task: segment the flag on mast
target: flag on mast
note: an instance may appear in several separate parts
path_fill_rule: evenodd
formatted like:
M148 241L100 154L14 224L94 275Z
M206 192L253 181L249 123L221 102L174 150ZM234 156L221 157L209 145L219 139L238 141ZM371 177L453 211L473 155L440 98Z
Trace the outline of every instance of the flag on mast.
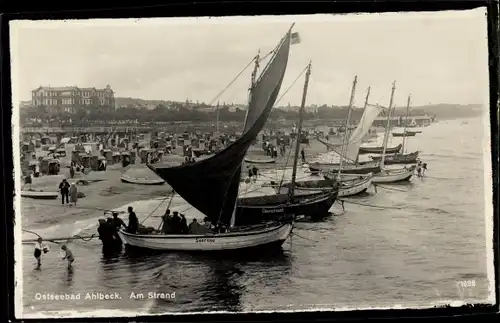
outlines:
M298 44L299 44L301 40L298 32L295 32L291 34L291 45Z

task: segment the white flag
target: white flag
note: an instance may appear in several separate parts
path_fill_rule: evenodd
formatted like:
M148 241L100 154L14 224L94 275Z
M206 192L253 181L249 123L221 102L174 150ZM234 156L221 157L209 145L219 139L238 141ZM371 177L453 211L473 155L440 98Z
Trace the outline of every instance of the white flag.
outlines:
M300 37L298 32L296 32L291 34L291 45L300 43Z

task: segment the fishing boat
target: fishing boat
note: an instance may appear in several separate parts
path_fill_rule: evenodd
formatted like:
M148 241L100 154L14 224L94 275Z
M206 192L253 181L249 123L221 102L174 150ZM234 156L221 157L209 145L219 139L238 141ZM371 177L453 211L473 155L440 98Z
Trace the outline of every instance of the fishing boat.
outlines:
M420 151L416 151L416 152L405 154L401 154L387 155L387 153L385 159L385 163L386 165L399 164L409 164L416 163L418 158L419 152ZM381 160L381 156L370 156L371 159L376 161L380 161Z
M341 177L338 197L345 197L358 195L363 193L367 191L372 184L373 174L369 173L370 174L356 175L346 174L342 174ZM335 174L327 174L323 176L325 179L329 179L334 178Z
M249 102L242 136L210 158L174 167L146 164L149 168L168 183L178 195L193 207L202 213L215 228L213 232L202 234L141 234L131 233L121 230L117 232L124 243L131 246L157 250L198 251L204 252L215 251L240 251L244 249L261 249L268 250L275 247L280 248L290 234L293 227L293 221L274 221L269 223L240 228L234 226L236 206L240 183L241 167L245 156L250 146L264 126L278 95L286 69L291 41L291 27L286 35L272 52L272 56L258 79L254 81L259 59L255 57L256 67L253 73L249 96Z
M135 184L140 185L163 185L166 181L160 178L146 178L148 177L141 178L133 177L126 174L122 174L120 178L123 183Z
M244 161L248 163L255 164L271 164L276 162L277 161L273 158L269 158L271 157L259 159L249 157L245 157Z
M418 156L420 151L416 151L411 153L405 153L405 149L407 146L407 136L403 137L402 146L400 153L397 153L389 156L386 152L384 163L385 165L398 164L408 164L417 163ZM406 129L409 122L408 122L410 115L410 108L411 96L409 96L407 103L407 109L406 107L407 112L404 124L405 126L402 133L406 133L409 131ZM382 156L371 156L371 160L380 161ZM415 131L413 132L417 133L420 131Z
M337 188L338 190L337 198L340 197L354 196L366 192L371 185L373 175L371 174L362 175L342 174ZM297 194L304 192L316 192L323 190L330 190L334 189L334 185L335 174L324 175L324 179L304 181L300 181L296 182L296 190ZM267 183L263 185L278 188L280 184L274 183ZM285 189L291 184L286 183L281 186L281 190Z
M414 165L397 169L385 169L386 149L388 141L390 128L390 120L392 112L395 108L392 108L395 89L395 81L392 88L390 101L388 109L386 130L384 136L383 146L384 148L382 152L380 163L381 167L381 172L374 174L373 183L394 183L403 181L407 181L413 176L416 166ZM411 97L409 95L408 100L408 105L409 107Z
M373 161L359 162L359 157L361 145L364 137L366 136L379 112L378 106L369 105L368 102L371 87L368 87L364 105L363 114L355 129L349 135L349 130L344 134L344 138L341 145L333 145L318 138L319 141L328 147L328 149L338 154L341 158L341 162L329 164L321 163L310 163L309 168L312 173L316 173L321 172L326 173L339 172L342 165L342 172L348 174L362 174L377 173L381 170L379 162ZM352 108L350 108L345 122L349 125L350 119L350 115Z
M359 154L381 154L383 150L383 147L360 147L359 150ZM386 154L394 154L400 152L400 151L402 148L402 144L398 144L397 146L393 147L387 147L386 150Z
M21 197L36 199L57 199L60 193L56 192L46 191L36 190L21 190Z

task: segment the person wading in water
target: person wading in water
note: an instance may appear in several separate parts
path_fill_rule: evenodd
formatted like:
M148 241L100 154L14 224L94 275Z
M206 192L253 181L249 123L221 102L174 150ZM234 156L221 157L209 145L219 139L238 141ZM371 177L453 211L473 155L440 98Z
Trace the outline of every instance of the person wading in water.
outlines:
M75 259L74 258L73 254L69 248L65 245L63 245L62 244L61 249L64 253L64 257L61 259L67 259L68 263L68 268L70 268Z
M118 213L117 212L113 212L112 215L113 217L112 222L114 234L115 238L121 241L121 240L118 234L119 229L123 226L125 228L127 228L126 224L124 222L121 218L118 217Z
M34 257L36 258L37 262L37 267L38 269L41 265L41 260L42 250L44 254L45 252L46 254L49 250L49 249L47 245L42 243L43 240L40 236L37 240L37 243L35 244L34 253Z
M66 198L66 203L69 204L69 191L70 185L67 181L66 179L63 179L61 183L59 185L59 189L61 194L62 200L62 202L63 206L65 204L65 200Z

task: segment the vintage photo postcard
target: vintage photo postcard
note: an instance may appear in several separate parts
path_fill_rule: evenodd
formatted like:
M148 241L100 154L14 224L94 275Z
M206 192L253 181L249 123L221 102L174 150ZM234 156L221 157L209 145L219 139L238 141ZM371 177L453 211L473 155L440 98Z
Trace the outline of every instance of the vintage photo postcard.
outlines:
M13 144L15 171L15 317L27 318L154 315L168 313L261 312L405 308L494 303L492 175L490 133L487 30L486 8L473 10L420 13L134 19L12 21L10 25L13 109Z

